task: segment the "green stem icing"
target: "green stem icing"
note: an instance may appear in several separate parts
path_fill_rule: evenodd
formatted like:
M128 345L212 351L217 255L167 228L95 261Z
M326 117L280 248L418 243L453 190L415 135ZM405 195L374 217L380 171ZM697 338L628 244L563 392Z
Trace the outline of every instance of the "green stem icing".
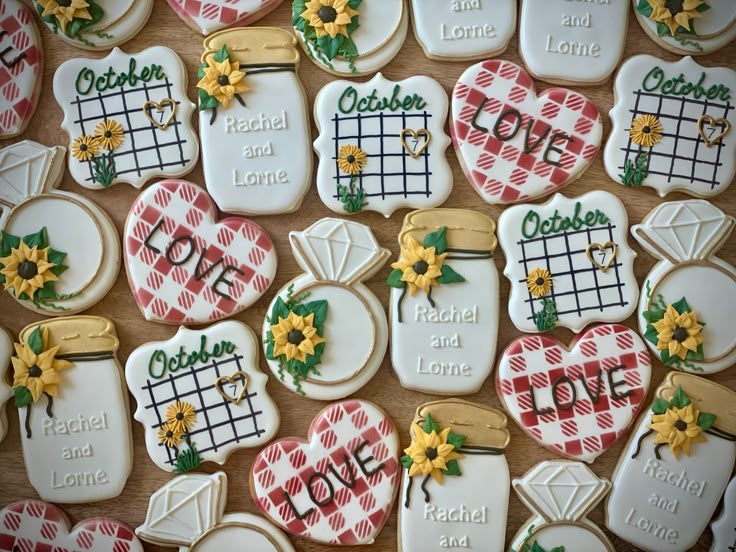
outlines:
M349 185L346 186L339 184L337 189L340 202L341 202L344 210L348 213L356 213L361 212L368 203L365 198L366 194L362 188L356 190L356 176L352 176Z
M551 298L542 298L542 310L538 311L534 314L534 320L536 328L541 332L549 331L555 328L558 319L555 301Z
M116 171L116 166L112 151L110 151L92 159L94 174L93 180L106 188L109 187L117 176Z
M678 35L673 37L675 41L681 44L685 49L689 46L694 47L698 52L703 52L703 48L698 42L691 40L685 38Z
M630 159L626 160L623 173L618 175L621 181L625 186L634 187L641 186L648 175L648 168L649 152L640 152L633 161Z

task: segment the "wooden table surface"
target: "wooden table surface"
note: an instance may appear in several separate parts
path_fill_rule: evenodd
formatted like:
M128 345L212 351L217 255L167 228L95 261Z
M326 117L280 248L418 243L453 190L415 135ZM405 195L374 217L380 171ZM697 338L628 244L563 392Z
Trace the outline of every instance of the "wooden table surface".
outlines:
M123 493L117 499L86 505L61 505L74 523L87 517L102 515L114 517L134 527L143 523L150 495L173 476L152 464L146 450L142 425L133 421L134 468ZM279 273L270 291L246 312L236 316L258 332L272 295L299 272L286 237L289 231L303 229L322 217L335 215L322 204L313 185L299 211L288 215L259 217L255 220L272 235L279 255ZM52 94L52 76L61 63L73 57L104 57L106 52L90 53L65 44L41 25L46 58L41 102L27 132L13 140L0 141L0 148L26 138L48 145L68 145L68 137L60 128L62 113ZM186 26L163 0L156 0L152 17L140 34L122 47L129 54L157 44L171 47L184 59L189 75L189 96L194 100L197 69L202 49L202 37ZM168 339L177 328L145 321L135 304L123 270L109 295L86 313L108 316L115 321L121 344L119 356L122 365L131 351L146 341ZM417 405L437 397L402 389L387 357L376 376L354 396L375 402L388 412L399 429L403 446L408 446L408 428ZM37 496L26 476L21 448L18 413L12 402L8 404L9 434L0 447L0 505ZM563 191L573 197L594 189L602 189L617 195L627 205L630 225L637 223L661 201L652 188L630 189L611 181L604 171L601 154L586 173ZM439 81L449 94L461 73L470 65L466 62L452 63L427 60L410 30L403 50L383 72L388 79L399 80L414 75L430 75ZM271 377L267 388L281 410L280 436L305 436L311 419L327 404L295 395ZM223 467L206 463L202 471L224 470L229 476L229 511L257 512L248 489L248 472L257 450L238 450ZM62 188L91 198L110 214L121 234L128 210L139 191L123 183L105 191L89 191L77 185L66 173ZM511 443L506 451L512 478L521 476L537 462L558 457L530 440L510 419ZM451 147L447 152L455 177L454 191L444 206L477 209L497 219L503 208L485 204L467 182ZM386 219L374 212L361 213L354 219L370 226L381 244L398 255L397 237L406 209ZM7 294L0 294L0 323L16 335L22 327L41 318L16 304ZM677 59L647 38L631 14L625 57L647 52L670 61ZM303 57L299 75L307 91L310 107L319 89L334 78ZM595 102L605 121L604 138L610 133L610 121L606 115L613 103L612 79L599 86L577 88ZM501 276L501 306L498 351L520 334L510 322L506 308L510 284ZM530 515L512 491L509 508L506 544ZM610 477L626 438L622 440L592 463L592 468L600 477ZM396 509L371 550L396 550L397 524ZM733 66L736 62L736 42L717 53L697 58L706 66ZM290 2L286 1L258 24L290 27ZM480 391L467 399L501 408L490 376ZM367 284L386 306L390 289L384 283L390 269L388 265ZM636 273L640 283L655 261L630 240L640 255L635 261ZM736 216L736 190L732 189L713 200L717 207ZM736 389L736 373L731 368L711 378ZM500 57L520 64L517 33L505 54ZM736 249L733 235L720 253L729 263L736 263ZM315 552L331 548L292 538L297 550ZM653 390L668 371L656 360L651 384ZM636 548L609 534L618 551L634 551ZM707 551L712 539L707 529L695 551ZM201 165L184 178L203 185ZM571 331L560 328L553 333L566 343L574 337ZM598 524L603 524L603 510L600 504L589 517ZM505 262L500 248L495 259L500 274ZM677 192L665 198L669 201L688 199ZM624 323L636 329L634 315ZM261 369L270 374L262 357ZM146 550L162 550L146 543ZM539 91L549 86L538 81Z

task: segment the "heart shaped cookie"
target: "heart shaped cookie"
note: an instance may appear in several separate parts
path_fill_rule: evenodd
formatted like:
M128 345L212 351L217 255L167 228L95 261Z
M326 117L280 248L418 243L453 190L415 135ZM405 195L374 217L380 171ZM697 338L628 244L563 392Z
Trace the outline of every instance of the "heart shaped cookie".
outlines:
M533 80L525 70L511 62L500 60L489 60L469 67L460 77L453 91L451 132L455 149L469 181L485 201L492 204L510 204L541 197L560 189L579 178L596 156L602 139L602 123L600 115L594 104L584 96L565 88L552 88L537 96Z
M207 0L193 2L189 0L168 0L169 5L175 12L189 27L206 35L237 23L241 26L248 25L265 16L278 6L284 0Z
M507 412L531 438L560 455L577 460L591 462L613 444L629 427L642 407L647 394L651 375L651 364L646 345L635 332L622 325L609 324L594 327L583 333L568 349L554 337L543 335L524 336L512 342L503 353L498 366L496 386L498 394Z
M24 552L56 551L61 552L83 550L98 552L143 552L143 546L130 528L121 522L109 518L97 517L81 521L69 532L70 523L65 513L54 505L35 500L24 500L7 505L0 512L0 550Z
M396 428L387 414L371 403L361 400L347 400L330 405L315 417L308 431L309 441L291 437L279 440L260 452L252 465L250 489L255 502L262 512L281 528L294 535L324 544L339 545L371 544L388 519L398 489L400 472L399 455L400 444Z
M271 285L276 272L277 260L275 249L270 237L262 227L244 218L232 217L216 222L216 207L205 190L192 183L180 180L166 180L147 188L134 202L125 225L125 259L128 277L135 300L147 320L171 324L190 324L213 322L240 312L256 301Z

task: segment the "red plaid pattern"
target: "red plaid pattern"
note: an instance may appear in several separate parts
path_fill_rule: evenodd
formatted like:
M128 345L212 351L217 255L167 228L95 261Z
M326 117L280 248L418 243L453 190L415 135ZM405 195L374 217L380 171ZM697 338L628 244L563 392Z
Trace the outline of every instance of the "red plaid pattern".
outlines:
M20 134L27 126L35 110L40 90L38 84L42 77L43 59L39 36L31 10L17 0L1 0L0 5L0 47L0 52L7 50L0 61L0 139ZM19 62L12 64L19 56L23 56Z
M585 171L597 154L602 138L602 123L600 115L594 104L582 95L567 89L552 88L537 96L532 77L517 64L501 60L489 60L470 67L460 78L453 91L451 132L454 145L468 179L485 201L494 204L504 204L521 202L557 191L576 179ZM509 109L517 109L523 118L514 138L502 142L494 136L493 129L499 115ZM555 140L554 145L564 153L551 152L550 159L560 163L558 167L544 161L544 155L551 136L558 131L571 136L573 141ZM499 127L501 136L512 135L516 122L513 116L505 117ZM471 126L478 109L486 98L478 123L489 131L483 132ZM529 154L524 152L528 123L532 124L528 139L529 146L537 145Z
M497 391L508 412L529 435L541 444L566 457L591 462L624 434L643 406L651 376L651 363L647 347L635 332L622 325L610 324L595 327L582 334L569 352L556 338L546 335L529 335L513 341L504 352L499 363L497 377ZM563 375L574 381L575 405L568 409L556 408L553 402L551 385ZM606 373L613 368L622 365L612 378L614 382L625 381L626 385L617 386L617 393L633 391L630 396L617 400L612 397ZM563 383L556 387L556 395L560 404L567 406L573 399L569 384ZM538 412L553 407L550 413L539 415L533 411L530 387L533 386ZM581 379L583 378L593 397L600 391L598 402L592 401ZM597 378L599 368L603 373L599 390Z
M227 218L215 223L216 208L206 191L194 184L180 180L166 180L147 188L133 203L126 225L124 242L128 277L135 299L147 320L178 324L214 322L240 312L256 301L270 286L275 275L277 260L273 242L264 229L249 220L238 217ZM165 259L165 248L174 238L190 235L194 240L195 254L182 265L174 266ZM227 272L226 279L232 281L232 287L220 282L217 289L231 295L231 300L215 293L212 286L223 267L229 265L238 267L242 274L232 271ZM199 272L205 272L222 257L223 262L197 281L195 270L204 247L208 249ZM159 220L164 220L152 239L161 251L157 253L143 244ZM186 254L185 245L172 248L172 257L176 259Z
M80 522L69 534L69 521L65 514L55 506L41 501L25 500L8 505L0 511L0 552L81 552L143 552L143 547L131 529L116 520L105 518L93 518Z
M189 25L197 28L205 35L237 23L247 25L266 15L280 4L284 0L210 0L206 1L194 0L168 0L169 6Z
M252 469L253 494L258 507L279 526L292 534L322 543L341 545L370 544L388 519L398 489L400 472L399 455L399 438L394 424L386 414L370 403L359 400L348 400L332 404L315 418L309 429L309 442L295 438L282 439L265 448L255 459ZM322 507L317 507L308 495L307 481L316 471L326 475L334 488L334 499ZM365 476L353 458L353 451L364 441L369 442L359 453L360 458L375 457L365 466L368 471L375 470L381 462L385 468L369 477ZM311 486L318 502L327 502L329 491L326 484L319 478ZM287 502L285 492L289 495L295 508L301 513L314 509L306 518L299 520ZM355 484L349 489L340 479L350 482L354 474ZM340 474L339 479L328 470L331 464Z

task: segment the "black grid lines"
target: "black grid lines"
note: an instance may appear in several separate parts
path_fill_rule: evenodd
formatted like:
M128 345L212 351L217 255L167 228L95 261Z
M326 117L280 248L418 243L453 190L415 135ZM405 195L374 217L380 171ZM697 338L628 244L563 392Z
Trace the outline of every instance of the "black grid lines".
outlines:
M184 368L161 379L148 379L142 389L148 394L149 400L142 408L153 411L156 415L157 423L148 429L157 430L166 422L166 408L176 401L190 402L196 409L197 421L189 436L202 456L211 451L217 452L220 448L249 439L260 437L266 430L259 426L259 417L262 413L257 404L258 393L247 391L238 405L232 404L221 396L215 385L217 379L222 375L229 375L241 370L242 355L233 355L232 357L205 365ZM173 465L176 459L177 451L160 444L166 451L168 464ZM225 391L237 395L238 389L229 390L225 385Z
M76 128L72 138L84 135L92 135L97 124L106 120L115 120L124 127L124 140L120 147L112 152L118 178L128 174L141 177L143 172L155 169L162 171L170 167L183 167L192 161L185 154L183 146L188 140L182 138L180 130L181 123L174 114L166 129L160 129L149 120L143 109L144 103L150 101L159 102L166 98L173 98L172 85L168 78L156 84L142 82L140 86L133 87L123 86L110 93L101 93L88 97L78 97L71 103L76 107L77 117L73 122ZM166 121L171 112L167 109L160 113L154 108L148 112L162 124ZM86 161L90 176L84 179L89 182L94 181L94 162ZM177 107L182 102L176 101ZM107 152L101 149L100 154Z
M625 147L621 148L624 153L624 160L618 168L623 170L628 160L635 163L635 158L642 152L648 152L648 174L664 177L668 183L675 182L706 185L711 191L720 184L719 172L723 165L721 157L728 135L724 136L718 143L708 147L699 134L698 121L701 116L709 115L715 119L728 118L729 112L735 107L729 102L721 103L682 96L675 96L645 92L640 89L633 91L635 98L630 121L643 114L655 115L664 127L662 141L651 148L645 148L634 143L629 136ZM714 131L719 133L720 127Z
M335 165L335 198L339 198L338 186L349 188L352 183L368 197L379 197L383 199L389 196L431 196L430 181L431 176L429 147L425 148L417 159L413 159L402 144L402 131L406 129L417 131L428 128L432 114L425 111L420 113L394 113L358 114L354 116L341 116L337 113L332 120L334 127L334 152L333 161ZM338 159L340 148L346 145L358 146L366 152L368 161L363 171L354 176L341 171L338 165ZM410 136L405 139L410 147L420 147L422 143L414 144Z
M574 231L568 231L516 242L521 251L521 260L517 261L524 267L525 277L517 281L527 288L527 276L533 270L539 268L548 270L552 277L552 287L550 292L542 297L535 297L529 292L524 302L529 305L529 320L533 320L535 313L542 310L542 301L550 299L554 300L558 316L573 314L581 318L586 311L603 311L608 308L624 306L628 304L623 295L623 289L625 285L620 276L621 263L617 258L605 272L591 263L586 253L589 244L596 243L615 242L612 231L617 227L609 223L608 225ZM603 266L612 253L609 249L602 253L596 252L592 255L601 255L598 261Z

